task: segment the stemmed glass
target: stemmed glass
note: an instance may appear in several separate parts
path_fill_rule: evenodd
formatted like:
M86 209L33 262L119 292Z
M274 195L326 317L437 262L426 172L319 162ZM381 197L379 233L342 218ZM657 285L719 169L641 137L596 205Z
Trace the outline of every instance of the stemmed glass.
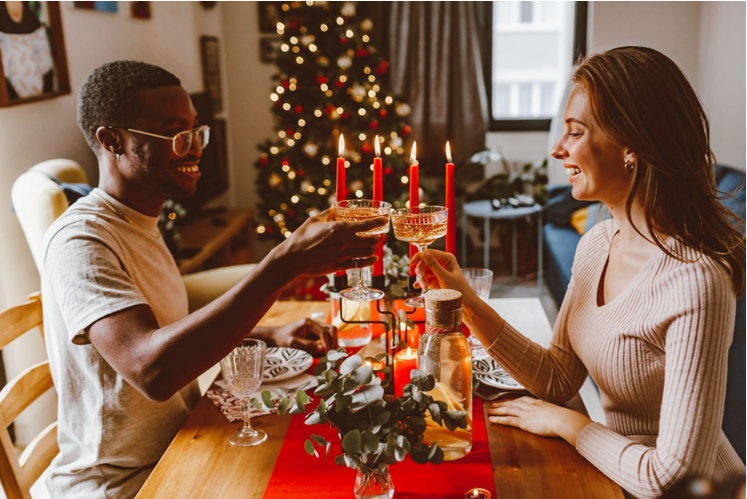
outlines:
M463 268L462 272L470 286L480 299L487 302L490 296L493 274L492 270L480 268ZM468 339L472 351L473 359L477 360L489 356L484 346L474 334L471 334Z
M438 238L443 236L447 233L448 227L447 208L440 206L413 207L391 211L391 216L395 237L399 240L413 244L417 247L419 252L426 250L428 246ZM420 296L408 298L405 303L409 306L415 308L424 308L424 297L428 289L424 287Z
M335 219L342 221L360 221L381 216L388 217L391 210L391 204L383 201L378 201L361 199L359 200L349 200L339 201L334 204ZM357 259L354 264L359 276L357 284L353 287L341 291L340 294L343 298L353 301L375 301L384 297L385 293L381 290L369 288L364 282L362 269L358 269ZM357 233L358 236L372 236L389 233L389 222L380 227L364 232Z
M229 436L229 443L238 446L255 446L267 440L267 434L263 431L252 428L250 413L250 396L262 383L264 359L267 346L263 341L251 339L245 339L228 355L220 362L222 374L230 392L239 399L244 421L243 426Z

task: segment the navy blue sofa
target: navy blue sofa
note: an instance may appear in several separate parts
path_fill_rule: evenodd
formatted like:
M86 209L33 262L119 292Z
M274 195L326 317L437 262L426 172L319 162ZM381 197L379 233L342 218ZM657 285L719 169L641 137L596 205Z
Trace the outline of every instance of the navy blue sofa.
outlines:
M571 213L592 203L579 201L572 198L570 185L550 187L549 192L549 200L545 207L544 244L544 269L547 285L556 304L560 307L571 277L571 270L576 248L581 237L570 224ZM723 430L743 461L745 460L746 384L745 369L746 365L745 322L745 297L738 300L733 342L729 350L726 401L723 424ZM720 165L714 169L718 191L734 194L736 199L726 198L721 201L724 205L743 219L745 215L745 172Z

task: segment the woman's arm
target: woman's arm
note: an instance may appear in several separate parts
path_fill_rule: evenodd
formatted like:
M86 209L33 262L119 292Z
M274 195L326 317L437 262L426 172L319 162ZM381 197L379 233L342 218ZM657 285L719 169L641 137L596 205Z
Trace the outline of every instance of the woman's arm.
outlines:
M735 312L735 298L727 275L710 268L699 268L672 285L680 294L671 297L680 303L689 302L682 312L676 315L666 330L664 391L661 406L659 432L655 448L631 440L597 423L588 424L577 436L576 445L578 452L622 487L639 497L658 497L684 476L710 477L713 471L718 444L724 407L728 351L732 340Z
M416 255L413 262L418 264L417 269L419 281L426 282L429 288L445 288L458 290L463 294L464 320L471 332L487 347L490 354L510 375L535 395L550 402L561 403L571 398L581 387L587 375L587 370L570 345L567 332L567 324L574 286L572 278L557 320L550 347L546 349L528 339L509 324L471 289L453 255L435 250L428 250Z

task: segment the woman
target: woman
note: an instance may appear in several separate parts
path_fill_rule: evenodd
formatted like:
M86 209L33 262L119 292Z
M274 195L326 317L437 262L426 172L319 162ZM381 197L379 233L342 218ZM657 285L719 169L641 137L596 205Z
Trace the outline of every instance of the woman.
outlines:
M419 281L431 287L458 289L464 294L465 321L491 354L515 379L543 400L526 397L492 406L490 422L515 426L539 435L563 437L594 465L635 497L657 497L685 476L722 477L744 473L745 467L721 430L726 380L726 360L734 329L736 298L745 288L745 241L729 212L719 204L711 167L716 162L710 149L708 119L687 79L671 60L655 50L639 47L623 47L590 57L581 63L572 78L575 85L565 112L565 133L551 153L566 165L575 199L603 201L608 207L613 219L596 225L578 244L571 279L555 326L552 344L546 350L518 333L471 290L453 256L430 250L417 257ZM575 395L589 373L599 387L607 426L558 405Z

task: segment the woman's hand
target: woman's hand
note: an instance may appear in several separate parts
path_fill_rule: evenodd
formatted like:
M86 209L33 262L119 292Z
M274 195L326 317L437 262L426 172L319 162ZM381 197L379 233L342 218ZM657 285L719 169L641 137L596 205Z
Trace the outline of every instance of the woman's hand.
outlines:
M575 447L577 436L586 425L592 422L589 418L575 411L531 397L525 396L517 399L495 402L488 411L489 419L491 423L501 424L516 427L528 432L543 436L563 438Z
M413 257L412 264L416 266L416 273L418 281L417 286L426 289L451 289L459 291L464 295L472 290L463 274L455 258L452 254L436 250L429 250L423 252L419 252Z

